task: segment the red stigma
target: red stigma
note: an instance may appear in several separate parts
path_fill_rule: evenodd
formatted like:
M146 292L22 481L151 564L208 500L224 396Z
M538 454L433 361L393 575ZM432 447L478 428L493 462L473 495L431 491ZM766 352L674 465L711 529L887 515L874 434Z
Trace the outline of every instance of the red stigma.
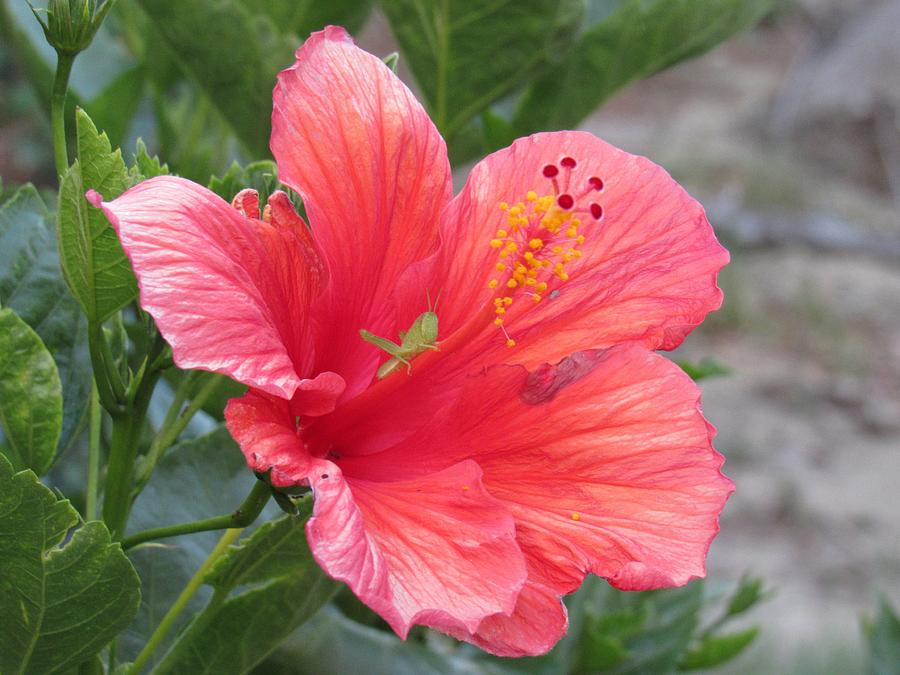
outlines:
M543 175L548 178L552 178L558 175L559 171L555 165L549 164L543 167Z
M575 168L577 164L575 159L567 156L561 159L560 164L564 167L570 169Z
M572 196L568 194L563 194L558 196L557 203L561 208L566 210L571 209L574 205L574 200Z
M590 206L590 212L592 217L596 220L600 220L603 215L603 209L599 204L593 203Z
M604 186L603 180L598 177L594 176L588 179L588 183L590 187L597 191L601 191Z

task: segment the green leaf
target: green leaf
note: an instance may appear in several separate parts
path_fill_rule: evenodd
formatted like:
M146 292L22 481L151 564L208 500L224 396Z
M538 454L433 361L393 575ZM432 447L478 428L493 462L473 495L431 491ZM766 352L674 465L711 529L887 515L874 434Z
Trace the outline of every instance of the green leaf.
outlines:
M684 360L677 360L677 365L683 369L693 380L698 381L712 377L716 377L731 374L732 370L711 357L707 357L698 362L691 362Z
M766 598L769 594L763 590L763 579L759 577L753 577L746 575L741 579L738 587L730 598L726 610L726 616L732 617L745 612L762 600Z
M604 609L599 613L588 608L588 617L594 612L595 620L586 622L585 629L607 631L614 627L619 631L622 646L629 656L608 671L620 675L628 674L668 672L674 669L681 655L687 648L697 628L702 601L703 583L693 582L683 588L637 593L622 593L609 588L604 595L595 598L595 603ZM611 623L609 615L619 615Z
M538 78L530 87L519 105L513 124L519 136L542 130L574 128L615 92L632 81L649 76L688 58L705 52L729 37L753 25L772 8L775 0L625 0L602 20L588 28L565 58Z
M706 636L701 639L699 645L686 653L677 666L680 671L703 669L716 667L736 657L748 646L752 643L759 633L759 627L752 627L742 631L727 634Z
M241 451L223 427L201 437L176 444L160 462L146 486L136 500L128 524L128 534L156 527L191 521L232 512L248 494L256 479L247 467ZM205 532L164 540L158 543L141 545L127 552L142 578L142 604L134 621L118 640L120 658L127 660L136 656L193 574L202 564L220 536L221 532ZM209 588L203 587L189 604L176 627L181 626L193 613L201 610L210 596ZM163 656L168 640L155 652L156 662Z
M886 599L882 598L878 613L874 620L863 625L868 649L866 672L870 675L900 675L900 619Z
M134 155L133 163L129 170L129 182L136 183L142 180L169 174L169 169L167 164L161 162L157 156L150 157L143 139L138 138Z
M57 365L63 393L63 422L58 447L59 454L72 442L86 417L91 385L91 369L87 346L87 324L78 304L68 291L61 276L55 236L54 218L33 186L25 185L0 207L0 304L15 311L41 338Z
M580 670L594 671L598 670L605 671L624 663L631 655L626 645L628 639L639 633L647 619L647 612L644 608L636 609L631 608L602 615L587 614L584 618L583 635L581 650Z
M69 533L79 522L78 514L67 500L60 500L29 471L14 473L11 465L0 456L0 614L3 618L3 629L0 633L0 671L6 675L51 673L66 670L92 657L130 622L137 609L140 598L140 581L117 542L112 544L106 526L98 521L89 522Z
M217 381L212 390L205 391L205 399L201 407L203 411L218 421L224 421L224 409L230 399L242 396L247 390L247 386L237 382L226 376L216 373L196 371L186 371L173 367L166 370L163 376L174 390L183 384L185 378L193 377L185 401L194 400L197 394L208 386L211 380Z
M371 10L372 0L330 0L326 2L319 0L241 0L242 4L255 14L266 14L282 32L291 32L303 41L311 32L319 30L330 24L343 26L349 31L354 32L362 27Z
M184 632L155 671L160 674L190 672L247 672L274 650L280 642L311 617L334 595L340 584L325 575L313 559L306 542L305 523L311 511L311 500L305 500L302 517L284 516L261 526L249 537L230 549L204 580L216 589L210 604ZM237 588L250 588L229 596Z
M290 576L299 569L303 570L311 564L311 557L305 537L305 523L311 511L311 499L305 499L302 504L300 517L284 517L264 523L250 537L231 547L209 572L204 581L218 590L230 591L240 585L261 583L276 577Z
M491 104L512 91L569 45L582 15L584 3L577 0L497 0L487 3L482 0L443 0L428 2L413 0L382 0L381 5L423 94L436 125L448 139Z
M389 673L393 675L480 675L497 672L489 663L483 663L460 656L443 654L412 641L402 642L392 634L361 625L347 618L336 608L330 606L325 608L289 637L270 658L255 671L260 675L319 675L331 673Z
M626 661L629 656L629 652L623 643L621 639L605 635L600 632L590 632L585 636L582 646L582 669L605 671L617 666Z
M58 371L50 354L37 334L11 309L0 309L0 420L5 434L8 458L16 470L31 469L39 475L47 471L52 463L61 431L62 417L62 394Z
M287 39L266 16L252 13L241 0L140 0L140 4L167 45L172 50L183 73L213 103L251 155L264 156L268 154L271 111L271 94L277 72L290 65L292 52L297 47L296 38Z
M87 189L95 189L106 201L116 197L127 187L128 176L120 150L112 152L106 133L99 133L86 113L79 109L76 113L77 147L77 159L64 176L61 183L58 222L59 245L62 269L70 289L83 308L90 322L99 323L133 299L137 291L136 280L115 231L101 211L89 205L84 196Z
M266 203L269 195L277 189L282 189L277 177L277 168L275 163L269 160L262 160L242 166L234 160L226 173L220 177L214 176L210 178L208 185L209 189L217 194L225 200L230 202L239 191L246 188L258 190L261 207Z

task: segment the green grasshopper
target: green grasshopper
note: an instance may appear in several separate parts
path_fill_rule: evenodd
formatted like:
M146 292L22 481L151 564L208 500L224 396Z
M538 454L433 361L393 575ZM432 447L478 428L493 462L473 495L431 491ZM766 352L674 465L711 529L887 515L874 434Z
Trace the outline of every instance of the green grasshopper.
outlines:
M436 303L434 308L420 314L414 321L408 331L400 331L399 336L402 343L398 344L385 338L379 337L364 329L360 329L360 334L363 340L372 344L390 354L393 357L381 365L377 372L377 378L382 379L392 373L404 363L407 367L407 372L411 374L411 360L426 350L439 351L436 341L438 333L438 318L436 312Z

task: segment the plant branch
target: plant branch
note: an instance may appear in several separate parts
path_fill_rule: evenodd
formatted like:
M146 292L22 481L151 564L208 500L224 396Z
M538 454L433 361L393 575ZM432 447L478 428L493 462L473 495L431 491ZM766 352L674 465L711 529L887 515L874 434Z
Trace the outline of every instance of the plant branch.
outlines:
M113 417L109 459L107 470L103 508L103 518L114 540L119 540L124 532L131 504L131 496L134 479L134 467L141 432L143 428L150 400L160 372L143 372L135 390L133 399L127 409L127 414Z
M57 66L51 94L51 121L55 162L57 173L61 179L69 167L67 151L65 125L65 104L69 78L74 60L76 55L63 52L57 52Z
M88 344L95 381L100 401L105 409L114 417L124 414L125 388L120 375L115 368L110 349L101 325L89 325L88 336Z
M199 532L246 527L255 521L271 497L271 487L263 481L257 481L252 490L237 509L230 514L210 518L196 521L146 530L125 538L122 542L123 549L127 550L144 542Z
M100 444L102 417L96 382L92 382L90 404L87 480L85 511L85 521L91 521L97 519L97 507L100 463Z

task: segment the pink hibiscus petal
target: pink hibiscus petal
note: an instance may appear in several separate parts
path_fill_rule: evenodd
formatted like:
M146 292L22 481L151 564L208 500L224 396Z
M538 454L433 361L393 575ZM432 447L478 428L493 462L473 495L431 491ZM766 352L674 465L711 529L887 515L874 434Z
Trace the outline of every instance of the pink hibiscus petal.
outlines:
M296 53L296 63L279 75L274 94L271 147L278 164L279 179L302 195L315 238L323 250L332 271L330 313L319 348L318 370L332 370L344 376L352 393L368 384L379 357L377 350L359 339L359 328L394 337L407 326L396 326L391 296L397 279L410 264L432 252L436 246L439 214L452 194L451 176L444 141L414 96L380 59L357 48L342 28L330 27L312 35ZM423 291L420 311L426 310Z
M568 626L568 616L567 611L558 594L539 584L528 580L519 595L514 612L510 615L498 614L485 618L473 634L459 631L450 632L453 637L470 642L495 655L506 657L536 656L547 653L566 633Z
M481 483L481 471L473 461L459 463L432 475L384 483L344 478L340 469L328 460L317 460L310 481L315 493L314 515L306 527L312 554L329 575L348 584L361 600L385 619L400 636L405 638L412 624L422 624L446 631L474 632L486 616L512 613L526 576L524 560L515 542L515 527L508 511L485 491Z
M290 402L263 392L252 389L242 396L228 401L224 413L227 428L240 447L251 470L260 473L270 472L270 481L274 486L281 487L305 484L314 462L297 432Z
M529 579L562 594L575 590L588 572L603 576L619 588L634 590L680 585L704 575L707 549L718 530L718 516L734 486L721 472L722 457L711 447L712 432L699 407L699 389L676 365L639 345L629 344L594 352L580 352L554 366L546 365L530 374L520 367L499 366L467 379L453 408L417 430L416 434L390 449L371 455L345 456L340 463L347 476L376 480L431 473L469 458L482 466L486 490L505 503L515 516L518 541L529 562ZM398 408L430 394L425 386L400 388L390 402Z
M291 409L294 415L315 417L324 415L333 411L339 399L346 387L346 383L341 376L331 372L324 372L312 379L303 379L300 383L291 402Z
M92 205L102 208L118 233L124 249L132 263L139 282L142 307L153 316L160 331L172 347L175 362L183 369L197 368L223 373L247 385L289 399L302 379L298 374L308 367L309 338L304 326L308 309L319 288L315 251L308 247L305 226L271 224L246 217L209 190L179 177L161 176L140 183L111 202L102 202L96 191L87 193ZM240 204L250 206L253 199L243 193Z
M716 284L717 271L728 261L728 253L719 245L702 209L663 169L646 159L625 153L588 133L567 131L533 135L487 157L473 169L466 185L445 211L442 222L443 247L430 283L443 289L440 317L443 338L469 322L499 294L511 296L513 302L503 309L504 328L517 345L501 358L530 367L561 358L579 349L603 348L626 341L639 341L651 349L673 349L708 313L720 306L722 295ZM550 215L564 213L568 219L555 233L538 225L542 218L533 211L540 202L527 200L529 191L553 198ZM539 268L533 284L506 288L516 262L531 270L526 253L550 266ZM509 221L511 212L500 209L501 201L513 206L524 203L522 232L515 232ZM499 327L490 326L487 350L504 348L506 337ZM484 353L484 343L467 339L465 344ZM500 257L509 243L516 243L518 251ZM471 357L481 362L499 359L485 354ZM485 326L494 318L489 312L478 320ZM498 280L497 290L489 288L490 279ZM581 222L570 231L575 217Z

